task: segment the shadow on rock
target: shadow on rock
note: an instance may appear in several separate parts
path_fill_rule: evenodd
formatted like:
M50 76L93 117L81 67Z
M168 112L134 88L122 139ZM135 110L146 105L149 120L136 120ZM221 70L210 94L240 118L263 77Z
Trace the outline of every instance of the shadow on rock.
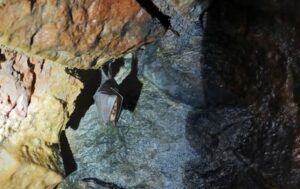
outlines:
M138 61L136 55L133 55L132 60L131 66L131 70L128 76L123 80L119 86L120 93L123 97L123 108L128 110L130 111L134 111L135 108L139 99L143 85L141 81L140 82L137 76L138 72Z
M77 170L77 165L74 158L73 154L71 150L70 145L66 136L65 131L62 131L62 132L60 136L60 151L63 162L65 172L65 176L67 176L73 172Z
M216 105L212 104L204 110L192 110L187 120L186 131L186 136L193 148L202 155L201 159L194 160L186 164L184 179L187 188L219 188L299 188L300 182L299 166L295 162L294 148L295 144L295 137L299 131L296 126L296 120L298 108L295 99L293 79L297 76L291 71L291 67L296 67L300 59L293 53L299 47L290 40L290 38L297 39L292 26L282 27L283 22L273 18L282 16L279 9L277 13L263 10L259 7L244 5L235 1L226 1L216 0L206 16L206 20L202 54L204 55L203 62L204 81L210 81L205 83L203 90L206 97L210 97L212 93L208 92L211 84L216 83L216 90L223 88L233 94L236 99L228 105L226 98L213 97L220 100Z
M186 132L186 136L193 148L202 155L202 158L187 163L184 179L187 187L192 188L196 185L202 186L199 188L272 188L289 184L289 177L292 158L293 136L292 129L288 127L283 123L276 122L270 118L260 118L260 116L254 115L246 108L231 108L221 108L203 111L195 110L191 112L187 121Z
M122 108L133 112L136 106L143 86L142 82L140 82L137 76L138 72L138 60L136 56L137 55L133 55L131 65L131 69L130 73L126 76L118 86L119 93L122 95L123 99L123 103ZM104 65L103 69L107 76L109 71L109 69L111 69L111 77L115 77L119 72L120 70L125 64L124 58L119 58L119 59ZM109 68L110 64L111 68Z
M75 102L75 109L70 117L70 119L67 124L67 127L70 127L75 130L78 129L79 123L81 119L85 114L94 101L93 96L99 86L101 82L101 71L99 70L88 70L70 69L66 69L66 72L71 75L75 77L76 77L83 82L84 86L80 94L77 98Z
M108 63L103 66L103 69L107 76L109 71L109 66L111 66L110 71L112 75L110 76L114 77L118 74L122 66L124 66L125 62L124 63L124 58L123 57L119 58L113 61L108 62Z

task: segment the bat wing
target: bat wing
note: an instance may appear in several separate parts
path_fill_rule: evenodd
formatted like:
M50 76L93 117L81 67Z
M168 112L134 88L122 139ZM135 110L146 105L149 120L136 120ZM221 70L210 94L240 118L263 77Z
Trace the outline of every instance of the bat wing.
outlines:
M110 117L112 109L113 109L114 105L117 100L117 96L116 95L112 95L99 92L96 92L96 93L94 96L95 103L97 107L98 112L100 115L102 119L105 123L108 123L110 121Z
M115 93L116 97L117 96L115 104L116 108L115 109L115 119L113 120L115 124L116 125L120 116L122 109L123 101L123 97L116 89L112 88L112 89Z
M117 83L112 78L101 85L97 91L94 96L94 100L97 107L98 112L105 124L106 123L111 122L115 125L116 125L120 115L122 109L123 97L118 91L117 87Z

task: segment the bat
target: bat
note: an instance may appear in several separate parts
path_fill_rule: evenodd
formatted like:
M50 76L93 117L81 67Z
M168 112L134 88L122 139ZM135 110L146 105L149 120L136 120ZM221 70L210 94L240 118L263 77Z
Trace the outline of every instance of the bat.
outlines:
M102 79L103 81L100 86L97 90L93 97L99 114L102 120L105 124L109 124L110 123L115 126L116 126L117 123L122 109L123 100L123 96L119 93L119 87L117 83L113 77L112 78L111 63L109 63L108 73L108 77L107 78L103 70L102 71Z

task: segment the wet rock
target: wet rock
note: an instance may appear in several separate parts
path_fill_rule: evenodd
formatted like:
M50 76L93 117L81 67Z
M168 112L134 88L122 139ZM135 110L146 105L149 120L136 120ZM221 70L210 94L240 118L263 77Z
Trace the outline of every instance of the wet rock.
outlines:
M185 181L188 185L198 183L203 188L294 188L299 187L299 174L296 157L298 125L297 121L298 109L297 90L294 88L298 85L293 81L298 80L297 70L299 61L298 50L298 36L294 28L298 26L296 20L290 20L290 16L296 14L292 12L288 13L284 8L277 12L262 9L253 2L253 6L232 2L216 1L208 12L206 27L202 44L203 62L203 74L206 81L207 76L213 82L220 83L219 88L223 87L231 93L235 99L229 106L226 101L221 102L217 107L213 106L208 110L191 114L189 127L196 136L189 141L200 141L201 145L194 145L195 148L202 152L203 158L195 161L193 166L187 168ZM227 119L240 121L224 128ZM245 114L247 119L243 120ZM229 112L237 112L233 114Z
M197 182L203 188L211 187L212 188L269 188L280 185L286 182L287 175L290 169L292 144L291 142L292 132L291 128L286 127L282 124L275 125L271 118L262 121L248 110L244 108L226 108L222 109L214 109L207 111L192 112L189 117L187 132L191 137L189 140L195 149L203 154L202 158L195 161L186 167L185 180L186 185L190 188Z

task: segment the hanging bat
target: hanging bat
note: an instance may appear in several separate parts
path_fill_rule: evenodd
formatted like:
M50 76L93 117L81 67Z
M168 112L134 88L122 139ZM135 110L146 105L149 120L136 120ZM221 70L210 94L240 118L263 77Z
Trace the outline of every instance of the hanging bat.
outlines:
M117 123L122 109L123 97L119 92L118 85L114 78L112 77L111 64L112 63L109 63L108 74L108 79L106 76L104 72L102 70L102 79L104 82L101 81L101 85L100 86L93 97L98 111L102 119L102 120L105 124L109 124L110 123L115 126Z

